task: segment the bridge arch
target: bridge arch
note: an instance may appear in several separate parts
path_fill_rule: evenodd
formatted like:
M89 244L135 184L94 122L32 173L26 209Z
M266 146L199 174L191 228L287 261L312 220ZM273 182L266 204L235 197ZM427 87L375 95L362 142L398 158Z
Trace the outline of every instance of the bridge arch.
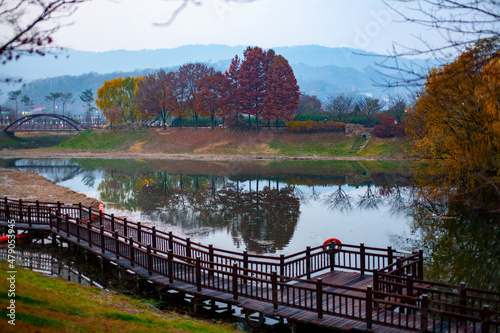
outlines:
M13 133L21 126L25 123L37 118L46 117L55 118L61 120L69 125L73 128L78 131L85 129L85 126L73 119L59 114L35 114L26 116L25 116L13 122L7 126L4 130L4 132L9 133ZM51 129L40 129L39 127L38 131L56 131ZM23 130L18 130L21 131Z

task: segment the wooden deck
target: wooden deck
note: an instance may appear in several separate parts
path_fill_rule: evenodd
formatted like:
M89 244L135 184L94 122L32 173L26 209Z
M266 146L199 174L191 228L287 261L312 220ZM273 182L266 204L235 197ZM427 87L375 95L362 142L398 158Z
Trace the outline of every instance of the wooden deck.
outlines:
M247 314L253 313L286 321L292 325L299 323L346 331L400 332L405 331L456 332L500 332L500 294L470 289L460 286L450 286L423 280L423 259L421 251L405 257L391 248L383 249L343 244L341 249L325 249L320 246L287 256L260 256L242 252L232 252L191 242L189 238L185 239L135 223L76 205L67 204L13 201L6 199L0 201L0 226L24 230L48 230L62 242L67 242L132 272L165 290L174 290L191 295L198 301L216 301L241 308Z

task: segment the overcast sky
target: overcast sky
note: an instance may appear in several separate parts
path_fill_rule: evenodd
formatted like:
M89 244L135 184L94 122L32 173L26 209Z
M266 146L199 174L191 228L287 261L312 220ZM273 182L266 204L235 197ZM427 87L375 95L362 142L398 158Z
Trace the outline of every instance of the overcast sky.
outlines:
M397 23L398 16L387 8L380 0L93 0L81 5L71 19L74 24L62 28L56 35L56 43L60 46L89 51L101 51L121 49L131 50L169 48L190 44L256 45L265 48L281 46L306 45L314 44L331 47L351 47L379 53L386 53L391 49L394 42L412 46L418 40L410 35L424 35L432 41L435 33L404 23ZM153 23L166 23L171 21L170 25L156 25Z

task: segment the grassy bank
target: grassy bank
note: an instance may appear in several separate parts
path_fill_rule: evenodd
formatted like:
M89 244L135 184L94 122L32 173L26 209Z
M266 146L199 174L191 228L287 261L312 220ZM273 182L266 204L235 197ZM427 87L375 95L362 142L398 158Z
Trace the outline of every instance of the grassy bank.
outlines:
M59 143L54 147L61 150L83 151L120 152L147 153L183 154L224 154L247 155L290 156L329 156L352 157L379 157L397 159L403 158L405 148L407 144L404 139L396 139L364 138L336 133L323 133L307 134L277 133L263 128L260 133L248 132L241 133L227 131L223 129L212 130L205 128L201 128L196 131L191 128L180 129L176 128L171 128L165 131L160 129L123 130L90 130L84 131ZM13 144L21 138L5 138L0 143L0 149L18 148L21 144Z
M235 325L208 322L173 313L160 311L140 300L124 296L117 293L104 291L94 287L83 287L76 284L67 282L59 278L52 278L21 268L17 268L15 284L15 326L8 324L7 309L10 299L6 291L10 288L7 278L8 265L3 261L0 265L0 289L4 292L0 293L0 332L7 332L176 332L237 332Z

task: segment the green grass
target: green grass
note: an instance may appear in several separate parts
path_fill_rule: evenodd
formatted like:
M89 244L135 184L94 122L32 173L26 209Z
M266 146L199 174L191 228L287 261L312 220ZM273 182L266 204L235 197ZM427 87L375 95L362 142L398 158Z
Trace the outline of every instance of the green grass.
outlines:
M184 315L156 310L142 300L124 296L115 292L107 292L94 287L85 287L57 278L48 277L22 268L17 268L16 279L16 312L16 326L7 323L7 309L10 299L5 291L9 290L7 275L8 267L6 262L0 262L0 290L4 291L0 295L0 332L171 332L237 332L235 325L198 320Z
M398 156L404 156L404 152L408 147L408 142L403 139L396 139L376 140L370 139L367 144L361 152L358 152L358 155L363 156L385 156L389 157Z
M150 139L147 130L110 130L102 131L86 130L81 132L76 136L59 144L58 147L80 150L103 150L107 151L114 150L120 150L127 149L137 142L149 141Z

